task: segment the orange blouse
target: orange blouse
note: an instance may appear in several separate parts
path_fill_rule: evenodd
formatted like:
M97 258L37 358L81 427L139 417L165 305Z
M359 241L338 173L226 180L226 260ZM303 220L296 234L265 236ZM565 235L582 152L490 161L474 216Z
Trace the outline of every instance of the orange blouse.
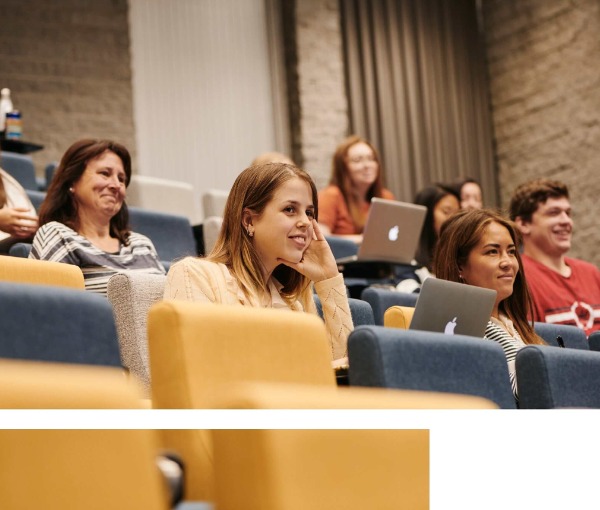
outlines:
M349 235L361 233L355 225L346 203L338 186L330 185L319 192L318 199L319 197L319 222L327 226L333 235ZM384 188L382 191L382 198L387 199L394 200L394 196L389 190ZM371 205L367 203L362 206L362 211L366 216Z

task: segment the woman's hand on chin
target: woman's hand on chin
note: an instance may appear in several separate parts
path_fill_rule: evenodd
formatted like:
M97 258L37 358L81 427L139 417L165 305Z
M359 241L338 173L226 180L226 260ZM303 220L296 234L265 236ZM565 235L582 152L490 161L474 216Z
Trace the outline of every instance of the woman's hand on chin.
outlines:
M313 239L308 247L305 251L301 260L296 263L280 259L277 260L285 265L294 269L314 282L325 280L336 276L339 272L334 256L317 222L313 219Z

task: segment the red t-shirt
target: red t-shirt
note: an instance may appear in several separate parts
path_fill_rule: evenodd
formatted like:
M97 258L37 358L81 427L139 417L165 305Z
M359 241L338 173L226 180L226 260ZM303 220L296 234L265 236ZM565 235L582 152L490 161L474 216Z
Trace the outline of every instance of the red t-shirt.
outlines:
M354 223L340 189L336 186L330 185L319 192L319 222L325 225L330 229L332 234L339 235L349 235L363 233L359 231ZM389 189L382 189L382 198L392 200L395 198ZM370 207L370 204L364 204L362 212L366 215Z
M524 273L534 302L534 319L538 321L561 324L574 325L584 330L587 335L600 329L600 270L593 264L576 259L565 258L565 262L571 269L570 277L565 277L530 257L522 255Z

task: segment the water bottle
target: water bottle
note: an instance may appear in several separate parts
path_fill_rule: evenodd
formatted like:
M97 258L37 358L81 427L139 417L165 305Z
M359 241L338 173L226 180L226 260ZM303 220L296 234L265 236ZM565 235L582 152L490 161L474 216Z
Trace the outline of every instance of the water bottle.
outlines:
M5 124L6 114L13 110L13 106L12 101L10 95L10 89L4 87L0 92L0 132L3 133L5 132Z

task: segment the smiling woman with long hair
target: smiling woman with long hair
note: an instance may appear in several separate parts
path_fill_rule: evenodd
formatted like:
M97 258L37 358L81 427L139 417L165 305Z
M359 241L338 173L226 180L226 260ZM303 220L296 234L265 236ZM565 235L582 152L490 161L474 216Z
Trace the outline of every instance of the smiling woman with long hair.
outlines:
M507 360L513 392L517 399L515 360L517 352L527 344L544 344L543 340L537 336L528 318L532 304L524 274L521 268L521 260L518 248L518 236L515 224L496 212L487 209L461 210L445 222L442 226L436 249L433 266L437 278L497 290L497 296L492 313L485 332L485 338L498 342L504 350Z
M317 314L312 286L321 300L334 366L347 364L347 337L353 328L345 286L331 250L318 225L318 199L315 184L307 173L293 165L281 163L268 163L247 168L237 178L230 192L225 208L222 227L216 245L206 258L188 257L174 264L169 271L164 298L258 307L280 308Z
M129 227L127 207L125 203L126 189L131 177L131 161L129 153L125 147L112 141L85 139L76 142L65 152L54 175L45 199L40 208L39 229L34 239L30 258L54 261L77 265L82 269L86 289L106 295L108 279L117 272L130 271L164 274L165 272L152 243L146 236L132 232Z
M365 139L355 135L346 138L336 149L332 161L332 170L329 185L319 192L319 196L321 211L320 222L326 235L336 235L353 236L358 243L362 238L362 234L368 215L371 199L375 197L387 199L394 199L393 194L387 189L383 187L383 178L380 159L375 147Z

